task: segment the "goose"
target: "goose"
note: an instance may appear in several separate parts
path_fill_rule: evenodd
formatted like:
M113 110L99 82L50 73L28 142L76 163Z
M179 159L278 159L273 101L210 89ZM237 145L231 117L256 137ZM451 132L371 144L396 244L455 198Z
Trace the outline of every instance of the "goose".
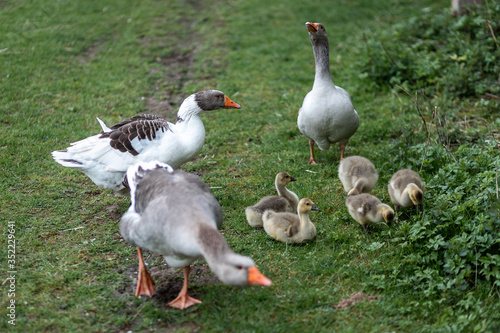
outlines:
M102 128L101 133L73 143L66 149L51 152L55 161L65 167L74 168L84 173L98 186L105 189L110 189L121 195L127 195L129 190L125 180L125 175L128 168L141 161L158 161L167 163L175 169L198 155L203 145L205 137L205 129L199 114L203 111L221 109L240 108L240 106L218 90L209 90L195 93L186 98L181 105L177 114L177 122L173 124L158 116L150 114L137 115L122 121L110 127L106 126L103 121L97 118Z
M306 22L306 25L312 45L315 61L315 77L312 90L307 94L299 111L297 124L300 131L303 135L309 139L310 158L309 163L313 165L317 163L314 157L314 144L316 143L320 150L327 150L332 143L340 142L340 159L343 159L345 147L349 139L357 130L359 126L359 116L355 110L349 94L342 88L337 86L333 83L330 75L329 62L329 46L328 39L325 28L322 24Z
M351 216L355 220L366 230L367 226L372 223L381 222L385 221L390 225L394 218L394 210L388 205L382 203L379 199L372 195L367 193L360 193L362 194L348 196L346 199L346 205Z
M269 236L283 243L302 243L312 239L316 236L316 228L309 218L308 214L311 210L316 211L320 211L309 198L304 198L299 201L297 211L298 215L286 212L274 212L270 210L265 211L262 218L264 229Z
M343 158L339 164L338 173L339 177L348 196L363 193L369 193L375 186L379 177L374 165L370 160L361 156L350 156L350 157Z
M423 198L425 187L418 173L410 169L403 169L396 172L392 177L388 185L388 190L391 200L394 205L396 214L400 207L407 208L413 205L417 206L417 211L420 210Z
M255 228L263 227L262 215L267 209L276 212L296 212L299 199L295 193L287 189L286 186L291 182L297 180L286 172L279 172L275 178L275 186L279 196L267 196L262 198L259 202L252 206L247 207L245 210L246 217L249 225Z
M139 268L136 295L154 295L154 284L143 262L141 248L161 254L171 267L182 268L184 277L183 286L177 298L170 302L168 306L183 309L202 302L188 295L188 279L191 262L200 257L204 257L211 269L223 283L235 286L257 285L270 286L272 282L260 272L251 258L234 253L218 230L222 223L222 209L206 185L195 175L174 169L170 166L159 162L142 162L129 168L127 172L127 180L130 187L131 205L120 221L120 233L127 242L137 247L139 262Z

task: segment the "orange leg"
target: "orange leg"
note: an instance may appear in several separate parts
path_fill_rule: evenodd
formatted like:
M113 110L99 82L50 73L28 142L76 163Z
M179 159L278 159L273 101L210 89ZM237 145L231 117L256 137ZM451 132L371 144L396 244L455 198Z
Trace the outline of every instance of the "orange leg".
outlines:
M138 281L137 280L136 296L144 295L151 296L155 294L154 286L154 282L146 268L142 255L142 251L138 246L137 249L139 262Z
M314 151L313 153L314 144L315 144L314 140L309 140L310 156L309 164L314 165L318 164L317 163L314 158Z
M171 302L170 301L169 306L174 307L180 309L185 309L196 304L200 304L201 302L200 300L193 298L188 295L188 278L190 270L190 266L187 266L183 268L184 281L183 286L177 298Z
M340 158L342 161L344 153L346 145L344 144L340 144L340 154L341 154Z

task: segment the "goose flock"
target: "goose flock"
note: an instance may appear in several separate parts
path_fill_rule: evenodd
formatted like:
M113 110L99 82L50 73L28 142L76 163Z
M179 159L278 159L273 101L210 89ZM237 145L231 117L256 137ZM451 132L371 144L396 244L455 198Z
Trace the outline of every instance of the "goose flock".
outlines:
M184 283L178 297L169 303L171 307L184 309L202 302L188 295L188 282L191 263L198 258L203 257L210 268L223 283L234 286L272 286L271 280L261 273L251 258L233 252L220 232L223 218L222 208L207 186L198 176L178 170L181 166L198 155L205 141L205 130L200 114L204 111L223 109L240 109L240 106L219 90L208 90L195 93L187 97L180 106L175 124L152 114L135 115L109 127L98 118L102 132L71 144L68 148L51 152L54 160L63 166L76 169L84 173L98 186L122 195L130 195L131 205L122 217L119 230L124 240L137 248L139 264L135 296L155 294L154 281L148 272L142 256L142 249L160 254L170 266L183 269ZM350 216L365 229L372 223L385 222L389 225L396 217L399 209L417 206L417 211L421 208L425 186L417 173L408 169L400 170L393 175L388 185L388 191L394 209L369 193L376 187L379 175L373 163L363 156L344 157L346 144L359 127L359 118L348 92L332 83L329 66L329 45L325 27L321 24L307 22L306 26L312 46L315 60L315 75L313 88L305 97L297 119L298 130L309 140L310 164L317 164L314 154L314 144L324 151L334 143L340 143L340 162L338 168L338 176L346 194L345 204ZM320 210L309 197L301 198L286 186L297 180L284 170L276 175L274 183L278 195L262 197L256 204L245 208L246 221L253 228L262 229L273 239L286 244L301 243L313 240L318 232L308 213Z

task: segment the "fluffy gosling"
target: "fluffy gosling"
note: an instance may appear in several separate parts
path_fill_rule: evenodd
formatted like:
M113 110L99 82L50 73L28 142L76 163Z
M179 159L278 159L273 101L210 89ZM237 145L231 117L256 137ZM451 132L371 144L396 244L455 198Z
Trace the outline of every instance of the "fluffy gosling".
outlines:
M358 195L348 196L346 199L346 205L351 216L355 220L366 230L367 226L372 223L381 222L385 221L389 226L394 218L395 214L392 208L388 205L383 203L376 197L370 194L363 193Z
M291 182L297 180L286 172L279 172L275 178L275 186L279 196L267 196L262 198L259 202L252 206L246 207L245 212L247 220L250 226L255 227L253 228L263 227L262 215L267 209L276 212L287 212L296 213L299 199L295 193L287 189L286 186Z

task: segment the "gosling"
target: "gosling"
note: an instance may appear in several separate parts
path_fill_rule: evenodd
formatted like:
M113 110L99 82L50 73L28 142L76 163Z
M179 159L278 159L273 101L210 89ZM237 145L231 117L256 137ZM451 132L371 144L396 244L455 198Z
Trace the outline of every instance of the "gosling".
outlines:
M355 195L362 193L369 193L375 186L378 180L379 176L372 162L366 158L359 156L351 156L341 160L338 170L338 174L344 188L348 196Z
M363 193L358 195L350 196L346 197L346 205L351 216L355 220L366 230L367 226L373 223L386 221L389 227L394 218L395 214L392 208L388 205L383 203L376 197L370 194Z
M262 214L267 210L275 212L287 212L296 213L299 199L295 193L287 189L286 186L291 182L297 180L286 172L279 172L275 178L275 186L279 196L268 196L264 197L256 204L252 206L246 207L245 212L249 225L255 228L262 228L263 226Z
M313 239L316 235L316 228L309 218L308 214L311 210L316 211L320 211L309 198L304 198L299 201L297 210L298 215L286 212L277 213L269 210L264 212L263 217L263 227L267 234L274 239L287 244L294 243L302 243Z
M396 214L397 214L400 207L407 208L414 205L417 206L417 211L421 210L425 187L418 173L409 169L403 169L396 172L392 177L388 185L388 190L391 200L394 205Z

